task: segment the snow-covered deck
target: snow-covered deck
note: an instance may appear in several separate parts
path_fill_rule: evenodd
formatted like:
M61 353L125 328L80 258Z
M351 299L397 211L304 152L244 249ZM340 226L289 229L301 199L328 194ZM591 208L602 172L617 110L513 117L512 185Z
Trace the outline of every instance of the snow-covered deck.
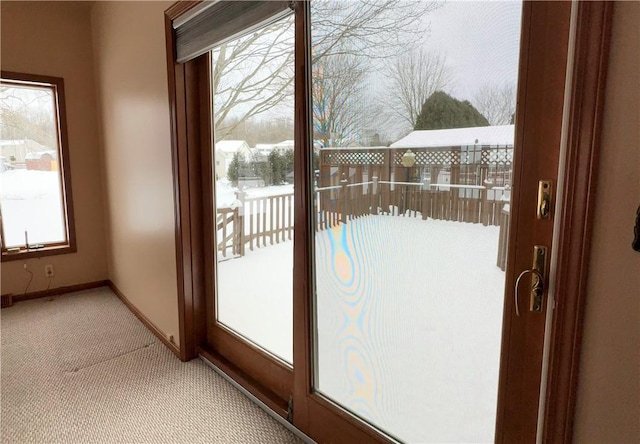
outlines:
M316 284L318 388L322 393L406 442L489 442L493 440L497 391L504 282L504 274L495 264L499 228L476 224L387 216L367 216L316 234ZM292 279L293 251L291 241L245 253L245 257L219 262L219 291L222 296L218 302L220 321L287 361L292 361Z

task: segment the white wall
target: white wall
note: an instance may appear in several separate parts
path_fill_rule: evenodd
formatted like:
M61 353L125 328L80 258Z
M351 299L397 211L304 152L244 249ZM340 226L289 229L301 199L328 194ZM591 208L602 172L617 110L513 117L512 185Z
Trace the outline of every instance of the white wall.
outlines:
M179 344L179 334L173 186L171 155L171 141L164 22L164 12L173 2L95 2L92 11L92 25L100 124L103 147L106 212L108 216L108 267L109 277L123 294L160 330L168 337L174 335L175 344Z
M636 210L640 204L640 2L617 2L615 6L602 139L602 151L599 167L589 286L587 297L574 433L574 443L640 443L640 254L631 249Z

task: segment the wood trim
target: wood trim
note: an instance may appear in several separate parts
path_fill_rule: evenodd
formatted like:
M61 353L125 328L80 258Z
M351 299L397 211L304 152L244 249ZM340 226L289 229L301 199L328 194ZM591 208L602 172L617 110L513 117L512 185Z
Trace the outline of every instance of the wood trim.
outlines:
M159 329L117 288L117 286L110 280L104 282L124 304L138 319L142 323L172 352L181 360L181 353L177 346L168 339L163 332Z
M11 294L13 303L23 301L61 295L63 294L77 292L100 287L107 286L109 281L105 280L102 280L100 281L96 281L85 283L66 286L23 294ZM6 294L2 297L9 296L9 294Z
M42 248L26 250L27 249L22 249L18 252L13 253L9 251L3 251L1 257L1 262L6 262L36 258L59 255L75 253L77 249L65 244L63 245L48 245Z
M212 350L241 370L249 378L255 381L259 381L260 385L265 386L274 397L273 401L279 403L286 404L292 393L292 368L241 336L217 323L214 317L209 323L208 344Z
M36 250L24 250L14 253L8 253L2 245L0 260L2 262L64 254L69 254L77 252L74 210L72 190L68 132L67 125L64 78L7 71L1 71L0 76L5 79L45 84L51 86L55 93L54 98L56 102L56 127L58 139L59 167L61 179L64 216L67 239L64 243L55 243L45 244L44 248Z
M196 0L194 1L178 1L172 5L165 11L165 15L170 21L174 20L195 7L204 0Z
M568 133L565 162L560 173L563 178L562 205L558 213L560 230L558 237L556 274L553 284L556 296L556 305L551 334L551 345L544 419L543 441L551 443L570 443L572 438L586 295L595 199L606 80L614 3L605 1L595 2L578 2L577 21L570 102L567 123Z
M198 350L200 355L220 369L252 394L276 413L285 418L287 417L287 402L256 379L252 377L228 360L208 347L202 347Z
M69 249L68 253L73 253L77 251L75 227L74 207L72 191L71 170L70 156L69 152L70 148L69 143L67 126L66 99L64 80L61 78L59 83L56 84L57 88L57 101L58 113L57 117L59 130L59 141L62 160L62 185L64 189L63 194L65 205L68 240Z
M203 284L201 276L198 272L201 250L193 247L200 241L200 232L197 227L201 222L193 217L192 211L200 201L198 177L193 173L194 153L195 149L189 149L189 142L198 143L197 138L193 131L189 134L187 126L187 87L184 64L175 63L175 35L172 25L172 19L192 8L200 2L179 2L165 11L165 33L167 57L168 90L169 94L172 156L172 167L174 182L174 206L177 282L180 340L180 357L184 362L197 357L196 346L199 339L195 332L203 332L203 327L195 324L204 304Z
M525 291L520 294L520 318L515 313L515 278L524 270L531 268L534 245L543 245L553 249L553 219L537 220L535 214L538 180L549 179L556 183L561 142L566 69L570 30L571 2L525 2L523 6L523 29L521 41L521 58L518 81L519 85L516 119L516 138L513 167L513 186L508 245L509 249L505 278L505 291L495 443L534 442L536 436L544 351L543 343L546 317L544 313L533 313L524 308L529 302Z
M172 127L174 166L174 190L176 202L176 249L179 279L179 307L181 327L181 347L185 360L196 356L197 349L208 341L219 360L224 360L220 367L240 369L233 372L250 382L259 380L262 386L266 387L274 405L286 404L291 393L292 372L289 367L260 349L242 340L216 323L214 297L215 287L213 277L215 270L214 256L205 252L216 252L213 236L213 168L211 155L213 143L210 72L211 68L210 56L206 54L182 64L175 63L175 36L169 18L165 15L168 57L169 82L172 118Z
M312 358L310 352L311 348L311 296L313 288L310 238L312 232L309 207L311 192L308 179L312 162L307 148L312 146L311 121L311 93L310 37L310 7L307 2L297 2L295 10L295 53L294 57L295 69L294 89L295 101L295 115L294 138L297 151L294 156L294 227L294 257L300 260L294 260L293 321L293 355L294 367L293 394L294 404L293 425L312 437L309 428L310 418L309 397L312 386Z

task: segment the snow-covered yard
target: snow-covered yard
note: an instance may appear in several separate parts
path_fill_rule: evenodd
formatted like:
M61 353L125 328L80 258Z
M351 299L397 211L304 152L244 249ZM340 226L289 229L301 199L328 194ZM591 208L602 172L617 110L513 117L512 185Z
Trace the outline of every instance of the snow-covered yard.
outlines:
M322 393L406 442L489 442L493 440L497 391L504 280L504 273L495 265L499 228L463 223L388 216L368 216L316 234L316 285L318 372L316 386ZM245 253L245 257L219 262L219 284L221 296L218 303L220 321L287 361L292 361L292 242L287 242Z
M64 241L65 237L64 214L60 190L60 178L58 171L11 170L0 173L0 197L3 219L3 228L5 235L5 243L6 247L24 246L25 240L24 232L28 230L29 243Z

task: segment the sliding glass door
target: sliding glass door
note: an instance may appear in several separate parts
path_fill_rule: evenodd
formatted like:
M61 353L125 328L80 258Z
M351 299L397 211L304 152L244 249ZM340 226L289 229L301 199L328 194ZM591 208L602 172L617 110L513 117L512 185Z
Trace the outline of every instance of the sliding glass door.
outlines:
M308 44L305 48L307 89L298 89L309 103L298 111L308 120L299 143L306 142L308 231L305 239L308 269L299 268L295 278L307 281L306 294L295 295L307 320L293 319L306 336L304 361L296 361L296 388L307 392L299 398L308 412L298 423L324 442L392 439L404 442L489 442L506 439L516 443L535 439L546 306L541 297L551 246L552 216L536 219L534 193L541 177L553 182L558 166L570 5L505 2L433 2L337 1L310 2L306 11ZM524 273L519 306L514 300L515 273L531 267L533 251L539 252L539 275ZM525 418L507 412L517 405ZM305 375L297 372L303 364L311 367ZM553 41L556 50L539 51Z
M192 17L173 25L178 38L175 83L187 92L176 101L179 147L186 146L187 168L192 225L194 293L202 276L204 297L182 311L197 318L194 336L198 352L250 391L257 398L318 442L533 442L537 432L546 305L546 278L549 274L554 213L550 206L558 169L571 4L563 2L428 2L373 0L305 2L208 2L193 8ZM535 200L547 193L546 207Z
M216 243L215 300L216 323L219 328L244 340L289 365L293 364L292 327L293 275L293 223L294 99L293 94L294 56L293 13L214 47L211 53L211 77L213 98L214 170Z

